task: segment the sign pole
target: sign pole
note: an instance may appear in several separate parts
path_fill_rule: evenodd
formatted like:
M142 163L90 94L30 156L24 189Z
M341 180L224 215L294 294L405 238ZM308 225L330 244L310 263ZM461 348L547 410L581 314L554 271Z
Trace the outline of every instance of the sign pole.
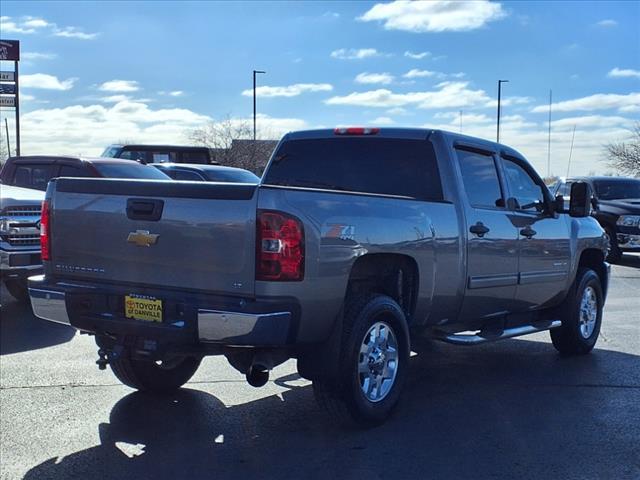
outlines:
M19 104L20 106L19 97L19 87L18 60L14 61L15 70L15 113L16 135L16 156L20 156L21 147L20 136L20 113Z

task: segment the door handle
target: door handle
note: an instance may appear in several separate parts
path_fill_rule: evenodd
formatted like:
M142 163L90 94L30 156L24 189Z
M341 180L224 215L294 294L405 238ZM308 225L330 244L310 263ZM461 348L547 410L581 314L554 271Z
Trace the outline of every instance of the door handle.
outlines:
M531 228L531 226L526 226L525 228L521 229L519 233L523 236L529 239L536 235L537 233L536 231Z
M481 238L485 236L484 235L490 231L491 230L487 227L481 222L477 222L476 224L471 226L469 230L471 233L476 235Z

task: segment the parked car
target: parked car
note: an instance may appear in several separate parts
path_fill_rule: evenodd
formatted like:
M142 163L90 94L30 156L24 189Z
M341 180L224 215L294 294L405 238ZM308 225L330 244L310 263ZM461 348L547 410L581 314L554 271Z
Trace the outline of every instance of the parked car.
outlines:
M624 252L640 252L640 179L621 177L575 177L567 180L561 180L555 185L554 192L557 195L569 196L571 185L577 181L585 182L591 185L595 198L593 215L598 221L607 234L610 244L607 260L615 263L620 261Z
M9 157L0 173L0 178L3 184L35 189L45 191L49 182L52 178L61 177L88 177L148 179L169 180L166 175L151 167L127 160L104 158L92 158L65 156L23 156L19 157Z
M45 274L29 278L32 306L37 317L67 324L96 336L99 367L110 369L127 386L154 393L177 389L191 378L205 355L222 355L255 386L265 385L272 367L296 357L299 374L312 380L316 398L338 419L369 425L385 421L397 403L408 374L411 339L424 334L456 345L471 345L548 330L553 344L562 354L577 355L591 352L598 338L609 278L604 231L589 214L590 196L587 183L574 183L570 211L554 199L537 173L517 150L488 141L438 130L342 128L288 133L280 143L259 185L181 182L108 181L63 178L52 181L43 207Z
M157 168L162 172L175 180L191 181L231 182L236 183L259 183L260 178L248 170L232 167L215 165L182 164L170 163L157 163L152 165Z
M44 193L37 190L16 187L0 184L0 275L9 293L19 301L29 301L27 282L28 276L42 272L42 264L40 256L40 214Z
M200 164L217 164L212 151L208 147L196 146L154 145L109 145L100 156L104 157L121 158L137 161L144 164L157 163L177 163Z

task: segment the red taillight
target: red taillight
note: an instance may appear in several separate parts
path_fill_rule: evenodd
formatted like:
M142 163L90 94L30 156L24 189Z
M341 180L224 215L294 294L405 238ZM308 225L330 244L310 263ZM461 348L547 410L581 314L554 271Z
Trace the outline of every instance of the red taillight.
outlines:
M265 210L259 210L257 217L256 262L256 279L270 281L301 281L304 277L304 232L302 222L295 217L281 212Z
M379 128L359 127L337 127L334 131L334 135L373 135L378 134L380 130Z
M42 204L40 226L40 233L41 255L42 260L46 261L50 260L50 210L48 201L44 200Z

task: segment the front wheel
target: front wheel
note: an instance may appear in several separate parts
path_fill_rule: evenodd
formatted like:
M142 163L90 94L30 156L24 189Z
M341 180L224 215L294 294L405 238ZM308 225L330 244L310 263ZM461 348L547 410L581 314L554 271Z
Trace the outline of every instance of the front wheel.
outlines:
M186 383L195 373L201 362L201 358L191 357L176 357L158 362L133 358L126 349L116 358L110 360L109 364L113 373L124 384L137 390L158 393L164 393L176 390Z
M383 295L371 295L360 297L349 303L345 313L338 378L314 380L313 385L314 393L319 403L333 417L344 423L354 423L365 426L377 425L387 419L398 402L407 374L409 359L409 337L405 316L400 306L390 297Z
M576 355L589 353L594 347L598 338L601 326L603 303L603 294L600 280L597 274L591 269L581 268L578 272L574 283L561 308L561 327L552 329L550 333L553 345L561 353L567 355Z

